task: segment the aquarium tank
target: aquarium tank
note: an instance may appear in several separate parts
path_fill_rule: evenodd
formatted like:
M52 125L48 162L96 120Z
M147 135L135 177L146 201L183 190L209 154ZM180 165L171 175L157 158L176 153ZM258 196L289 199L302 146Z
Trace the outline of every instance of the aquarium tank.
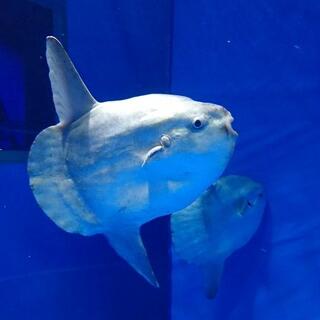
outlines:
M320 320L320 199L319 195L320 165L320 130L318 125L320 92L320 1L248 0L93 0L1 0L0 5L0 242L0 320L85 320L193 320L198 319L211 320Z

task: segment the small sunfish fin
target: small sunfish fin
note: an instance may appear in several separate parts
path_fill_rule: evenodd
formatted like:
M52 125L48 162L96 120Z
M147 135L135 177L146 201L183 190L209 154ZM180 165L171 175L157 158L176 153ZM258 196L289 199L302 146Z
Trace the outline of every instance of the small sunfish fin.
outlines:
M62 45L55 37L49 36L47 40L46 57L50 72L49 73L53 95L54 104L61 124L66 125L78 119L83 115L91 110L98 102L93 98L80 76Z
M210 194L211 190L211 186L204 194L189 206L178 212L174 213L171 217L171 228L174 251L177 255L177 257L199 267L203 274L206 295L209 299L213 299L216 295L222 272L224 263L224 259L220 257L216 257L212 251L211 243L208 231L210 228L210 213L206 209L211 200Z
M209 299L214 299L216 296L220 282L221 277L223 271L224 261L217 261L215 262L208 262L203 265L202 264L202 269L204 281L204 285L206 297Z
M125 229L125 232L119 233L111 233L105 234L110 244L119 255L132 267L153 286L160 287L155 276L152 268L150 264L149 259L144 246L140 235L139 228L131 228L129 229Z
M208 234L206 229L205 218L199 209L202 205L201 201L197 200L190 206L182 210L171 215L171 225L172 239L174 251L180 259L184 260L190 263L195 263L197 266L202 261L207 258L210 254L208 246Z

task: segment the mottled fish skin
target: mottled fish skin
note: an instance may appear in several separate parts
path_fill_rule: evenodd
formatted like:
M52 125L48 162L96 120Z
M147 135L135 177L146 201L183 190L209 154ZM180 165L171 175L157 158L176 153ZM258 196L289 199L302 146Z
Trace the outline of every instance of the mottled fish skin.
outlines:
M140 226L155 218L182 209L195 199L214 181L221 175L232 154L237 136L230 125L233 119L230 113L222 107L214 104L198 102L188 98L174 95L152 94L124 100L99 103L90 94L60 42L52 36L47 38L47 58L54 102L60 122L42 131L36 138L29 153L28 170L30 178L30 184L36 199L42 209L58 226L67 231L84 235L104 234L108 239L112 247L132 266L153 285L157 284L140 236Z
M221 178L214 184L207 189L199 198L186 208L177 212L171 216L171 221L172 239L175 252L179 258L199 267L204 275L206 294L208 298L214 298L216 294L223 269L224 262L233 252L246 244L251 238L256 231L261 221L265 205L265 194L262 186L258 183L246 177L229 175Z

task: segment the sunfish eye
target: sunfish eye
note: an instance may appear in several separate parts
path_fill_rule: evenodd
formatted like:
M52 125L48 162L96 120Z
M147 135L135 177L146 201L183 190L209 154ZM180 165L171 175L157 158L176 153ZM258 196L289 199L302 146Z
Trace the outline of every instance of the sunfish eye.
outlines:
M244 216L248 210L249 210L253 207L254 207L255 202L254 199L241 199L243 200L238 200L236 203L237 211L240 216Z
M193 126L195 129L199 129L203 127L204 125L204 121L199 118L195 118L193 121Z
M169 136L167 135L162 135L160 139L160 142L163 147L169 147L171 144L171 140Z

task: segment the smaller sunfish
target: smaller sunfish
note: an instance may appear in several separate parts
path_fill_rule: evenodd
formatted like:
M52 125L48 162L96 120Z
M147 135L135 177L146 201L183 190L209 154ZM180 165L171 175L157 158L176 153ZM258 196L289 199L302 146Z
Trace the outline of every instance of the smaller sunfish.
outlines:
M171 216L171 224L172 238L174 249L179 258L197 266L202 270L205 284L206 295L210 299L214 298L216 294L225 261L233 252L246 244L256 231L261 221L266 201L263 187L258 183L246 177L231 175L220 178L216 183L212 185L196 200L190 205L184 209L177 212Z

